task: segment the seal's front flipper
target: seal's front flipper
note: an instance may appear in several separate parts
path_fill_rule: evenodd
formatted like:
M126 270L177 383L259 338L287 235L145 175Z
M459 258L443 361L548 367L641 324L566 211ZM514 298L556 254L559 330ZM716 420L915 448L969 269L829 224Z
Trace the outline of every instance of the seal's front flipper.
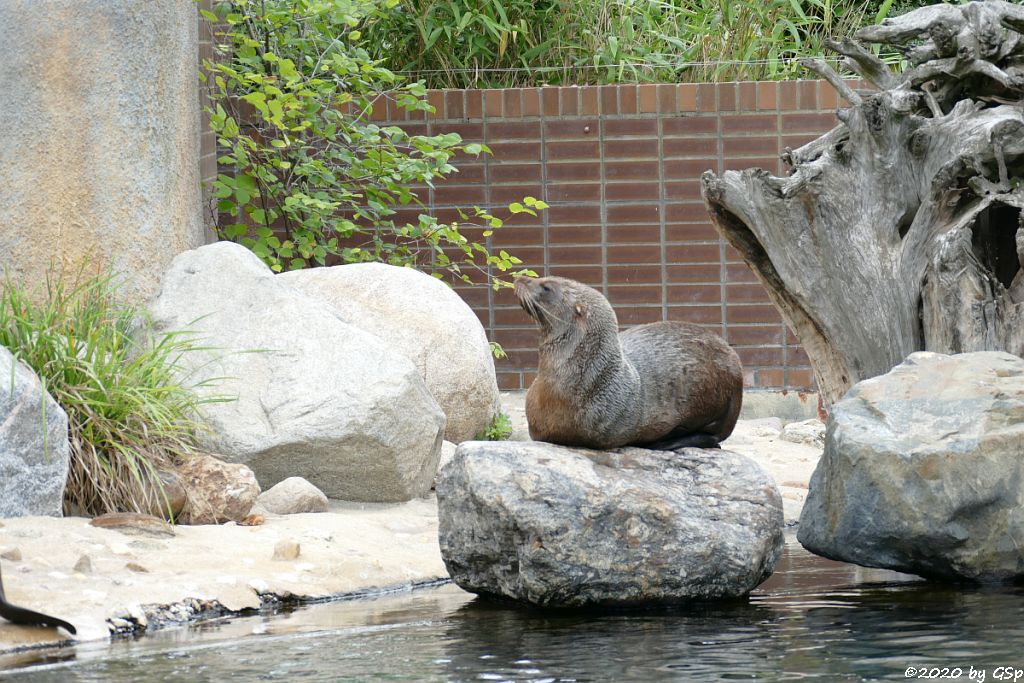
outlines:
M639 445L639 447L654 450L675 450L690 447L694 448L713 449L720 448L719 439L712 434L701 432L680 433L678 434L671 432L663 438L649 444Z
M14 624L47 627L61 627L73 635L77 633L76 628L71 624L61 619L20 607L7 602L2 583L2 577L0 577L0 616Z

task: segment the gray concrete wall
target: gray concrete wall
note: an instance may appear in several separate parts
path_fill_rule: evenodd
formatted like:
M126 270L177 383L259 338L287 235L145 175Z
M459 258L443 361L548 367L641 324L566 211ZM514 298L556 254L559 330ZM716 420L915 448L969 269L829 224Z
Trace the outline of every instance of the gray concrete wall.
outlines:
M0 267L25 284L42 283L50 266L71 274L111 267L126 278L125 295L136 302L154 293L165 266L175 254L205 242L200 175L200 117L197 71L198 39L196 2L186 0L7 0L0 2L0 44L6 48L0 71Z

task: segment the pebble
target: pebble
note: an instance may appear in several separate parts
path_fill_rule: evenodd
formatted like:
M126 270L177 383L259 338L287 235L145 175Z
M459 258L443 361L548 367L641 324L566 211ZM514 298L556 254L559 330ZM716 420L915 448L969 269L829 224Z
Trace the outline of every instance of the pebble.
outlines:
M131 571L139 573L148 573L151 571L149 569L138 563L134 562L129 562L124 566Z
M140 605L136 604L129 607L129 615L140 627L144 628L147 626L148 622L145 612Z
M93 568L91 558L87 555L83 554L78 560L74 566L72 571L84 574L90 574L93 572Z
M22 554L20 548L11 548L0 553L0 559L8 560L17 562L22 560Z
M298 558L300 554L300 547L299 543L293 540L284 540L278 542L274 548L272 559L284 561L289 560L294 560Z

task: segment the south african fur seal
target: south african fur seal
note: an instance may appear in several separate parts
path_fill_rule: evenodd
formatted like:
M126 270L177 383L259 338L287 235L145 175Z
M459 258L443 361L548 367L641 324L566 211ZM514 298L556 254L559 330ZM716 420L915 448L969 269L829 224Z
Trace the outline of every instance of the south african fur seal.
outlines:
M71 624L61 619L11 604L7 601L2 582L2 577L0 577L0 616L14 624L49 627L62 627L73 635L76 634L76 628Z
M592 287L562 277L519 277L515 282L515 292L523 308L541 327L538 374L527 392L526 411L531 438L564 445L609 449L630 445L665 450L690 446L712 448L729 436L737 422L742 400L743 378L739 357L722 338L698 326L680 322L661 322L636 326L619 334L617 318L607 299Z

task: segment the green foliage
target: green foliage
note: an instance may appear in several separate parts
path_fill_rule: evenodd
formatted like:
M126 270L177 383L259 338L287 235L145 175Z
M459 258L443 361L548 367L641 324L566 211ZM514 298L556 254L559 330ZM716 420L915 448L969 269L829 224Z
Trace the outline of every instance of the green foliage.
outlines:
M429 110L423 83L406 83L371 57L361 25L372 25L382 6L374 0L235 0L218 4L215 13L203 12L207 20L219 23L221 57L203 64L213 103L210 116L220 149L219 164L234 171L220 174L213 186L220 214L237 217L218 226L221 236L247 245L276 271L333 263L372 261L446 270L456 278L471 282L466 270L484 272L495 288L506 283L491 275L509 272L522 261L502 251L494 255L486 248L486 238L503 225L503 219L479 208L462 212L462 218L483 229L484 242L474 242L463 235L464 224L444 223L421 211L416 222L395 221L396 207L421 205L413 188L432 186L435 180L455 172L453 156L490 153L484 144L464 144L458 134L410 135L400 128L375 124L372 113L387 103L411 111ZM533 212L547 207L539 200L508 210Z
M475 436L475 440L490 441L499 441L506 440L512 435L512 425L510 417L505 412L498 412L493 416L491 421L487 428Z
M60 280L48 281L45 297L20 290L9 278L4 281L0 295L0 343L37 373L49 393L68 415L71 458L64 503L65 513L93 515L117 511L150 512L167 508L158 471L170 469L173 463L192 452L193 435L199 426L195 421L196 410L202 401L173 378L179 358L196 347L182 334L167 334L147 344L139 343L133 334L139 323L134 310L117 304L110 277L92 277L73 287Z
M508 87L521 85L781 79L799 74L795 58L822 55L824 38L848 36L858 27L884 19L895 7L891 0L392 0L392 10L363 18L363 43L391 69L424 79L429 87ZM895 6L903 10L926 4L931 0L896 0Z

